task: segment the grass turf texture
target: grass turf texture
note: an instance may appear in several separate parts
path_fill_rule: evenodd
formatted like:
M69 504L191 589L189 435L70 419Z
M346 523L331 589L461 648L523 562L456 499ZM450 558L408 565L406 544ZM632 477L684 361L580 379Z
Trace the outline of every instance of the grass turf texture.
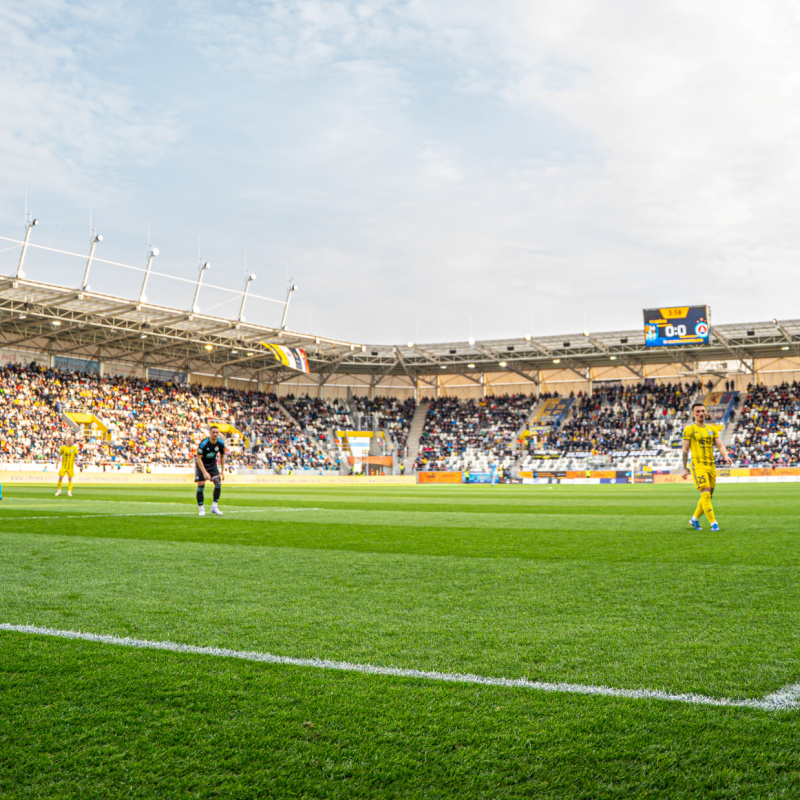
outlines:
M715 499L724 532L697 534L687 526L697 493L683 486L503 487L224 488L224 517L197 519L191 488L116 488L76 486L76 498L53 498L51 489L7 486L0 510L0 621L381 665L753 698L800 680L800 559L795 531L800 503L795 485L721 485ZM800 714L705 708L650 701L590 698L273 666L2 633L0 637L0 796L246 796L376 797L628 796L791 797L800 793Z

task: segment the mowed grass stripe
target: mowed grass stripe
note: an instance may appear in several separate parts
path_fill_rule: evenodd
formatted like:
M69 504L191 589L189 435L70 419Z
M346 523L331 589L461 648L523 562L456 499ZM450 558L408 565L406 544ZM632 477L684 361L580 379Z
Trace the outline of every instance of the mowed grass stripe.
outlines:
M603 513L611 507L623 505L635 511L649 507L662 514L666 507L686 504L691 514L696 493L691 483L677 485L597 486L457 486L446 491L424 487L386 487L366 486L358 488L309 486L303 488L276 486L262 487L223 485L225 503L302 505L313 504L332 508L409 512L454 511L463 513L520 514L537 513L540 509L552 514L575 515L582 513ZM125 488L84 485L76 488L74 498L53 498L50 488L25 486L6 486L7 497L62 503L73 502L83 497L120 501L142 498L191 503L195 499L192 485L182 487L134 486ZM773 510L780 515L786 511L780 503L780 497L792 497L794 490L791 484L763 486L726 484L718 487L717 500L723 500L733 511L739 502L750 503L754 497L770 496L778 498Z
M800 553L793 521L766 528L759 513L739 514L721 534L695 533L682 518L643 517L633 522L630 516L608 513L602 516L580 515L566 526L562 517L516 517L511 525L504 515L475 517L441 514L439 524L430 524L429 517L356 511L342 512L308 508L299 511L283 509L264 510L235 506L224 518L197 518L194 507L162 513L149 506L134 514L147 522L141 525L125 524L127 508L112 504L110 517L98 507L70 519L66 514L19 514L1 519L0 530L84 537L229 544L252 547L286 547L371 553L577 561L752 565L800 568Z
M757 697L798 679L800 659L796 643L800 637L800 586L795 569L767 567L483 559L347 552L27 534L0 534L0 585L10 588L0 596L0 620L18 623L249 650L450 672L470 672L547 681L660 689L713 695Z

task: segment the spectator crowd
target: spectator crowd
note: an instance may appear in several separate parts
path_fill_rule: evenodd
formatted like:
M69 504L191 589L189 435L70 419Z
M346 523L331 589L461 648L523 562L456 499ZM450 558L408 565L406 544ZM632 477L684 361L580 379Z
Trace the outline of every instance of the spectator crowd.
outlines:
M418 470L440 470L484 467L487 461L494 461L500 465L508 465L512 459L516 437L536 401L531 395L519 395L487 397L479 400L464 400L450 397L431 400L421 438L419 451L414 467Z
M566 455L575 453L600 455L612 453L665 450L670 449L691 419L691 402L701 390L700 383L617 386L598 389L591 395L578 395L572 413L560 427L551 429L546 439L545 450Z
M796 381L791 384L785 383L778 386L750 386L739 414L729 448L729 452L736 466L748 467L771 466L794 466L800 464L800 385Z
M248 440L227 436L230 467L287 471L304 468L338 469L336 430L385 430L399 454L404 454L416 402L387 397L328 400L292 395L281 398L266 393L59 371L38 366L10 364L0 369L0 462L53 463L70 429L63 413L68 410L92 413L109 430L78 437L79 465L117 466L158 465L188 467L193 463L197 444L205 437L211 421L230 423ZM484 469L491 463L508 467L520 458L544 452L566 457L671 451L678 446L683 427L691 421L691 402L704 391L700 383L597 387L591 396L579 394L563 422L546 429L543 442L519 436L537 400L529 395L494 396L477 400L448 397L430 400L414 468L418 470ZM800 465L800 387L797 382L778 386L748 386L728 449L737 466Z
M206 436L211 421L228 422L247 437L252 447L228 437L228 465L235 467L263 467L276 469L329 468L333 465L302 430L282 412L274 395L202 386L165 383L114 376L101 377L86 373L66 373L33 365L25 366L12 364L0 369L0 460L8 462L53 462L70 428L62 412L69 410L91 413L108 427L108 436L96 429L90 437L79 437L80 464L190 466L195 458L196 445Z

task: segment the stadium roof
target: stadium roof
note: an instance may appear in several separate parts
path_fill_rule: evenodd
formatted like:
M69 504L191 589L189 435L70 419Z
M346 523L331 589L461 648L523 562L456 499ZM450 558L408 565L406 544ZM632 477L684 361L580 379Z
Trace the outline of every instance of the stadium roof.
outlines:
M643 329L635 330L443 343L370 344L345 341L198 313L94 292L86 288L72 288L30 280L19 267L16 275L0 275L0 348L21 349L77 358L108 361L251 380L255 378L279 382L299 374L277 363L270 350L260 346L263 342L305 348L311 370L322 384L333 374L369 375L376 382L390 375L405 375L412 380L447 372L473 376L477 373L509 371L538 384L541 371L570 370L583 379L591 379L591 368L617 366L642 378L644 364L680 363L688 374L714 371L713 363L734 362L737 370L754 371L754 359L800 356L800 320L773 321L713 326L709 345L674 347L645 347Z
M0 275L0 347L33 349L56 355L125 362L154 367L250 378L259 371L279 371L278 379L298 374L277 364L273 355L259 344L265 342L305 348L312 373L320 375L339 373L376 375L405 374L412 378L448 370L459 373L513 371L537 383L540 370L569 369L586 378L588 368L617 364L640 376L643 364L681 362L690 373L706 362L735 361L752 370L754 358L800 356L800 320L766 322L713 326L710 345L675 348L646 347L642 330L581 333L566 335L428 344L376 345L344 341L227 319L105 295Z

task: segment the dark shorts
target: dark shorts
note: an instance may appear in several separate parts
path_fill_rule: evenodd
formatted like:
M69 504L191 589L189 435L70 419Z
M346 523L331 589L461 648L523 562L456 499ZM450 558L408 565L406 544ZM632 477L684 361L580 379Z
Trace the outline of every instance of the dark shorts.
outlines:
M205 465L205 468L212 480L212 481L219 477L219 471L218 466L215 462L213 465ZM206 480L199 466L195 465L195 476L194 478L195 482L200 482Z

